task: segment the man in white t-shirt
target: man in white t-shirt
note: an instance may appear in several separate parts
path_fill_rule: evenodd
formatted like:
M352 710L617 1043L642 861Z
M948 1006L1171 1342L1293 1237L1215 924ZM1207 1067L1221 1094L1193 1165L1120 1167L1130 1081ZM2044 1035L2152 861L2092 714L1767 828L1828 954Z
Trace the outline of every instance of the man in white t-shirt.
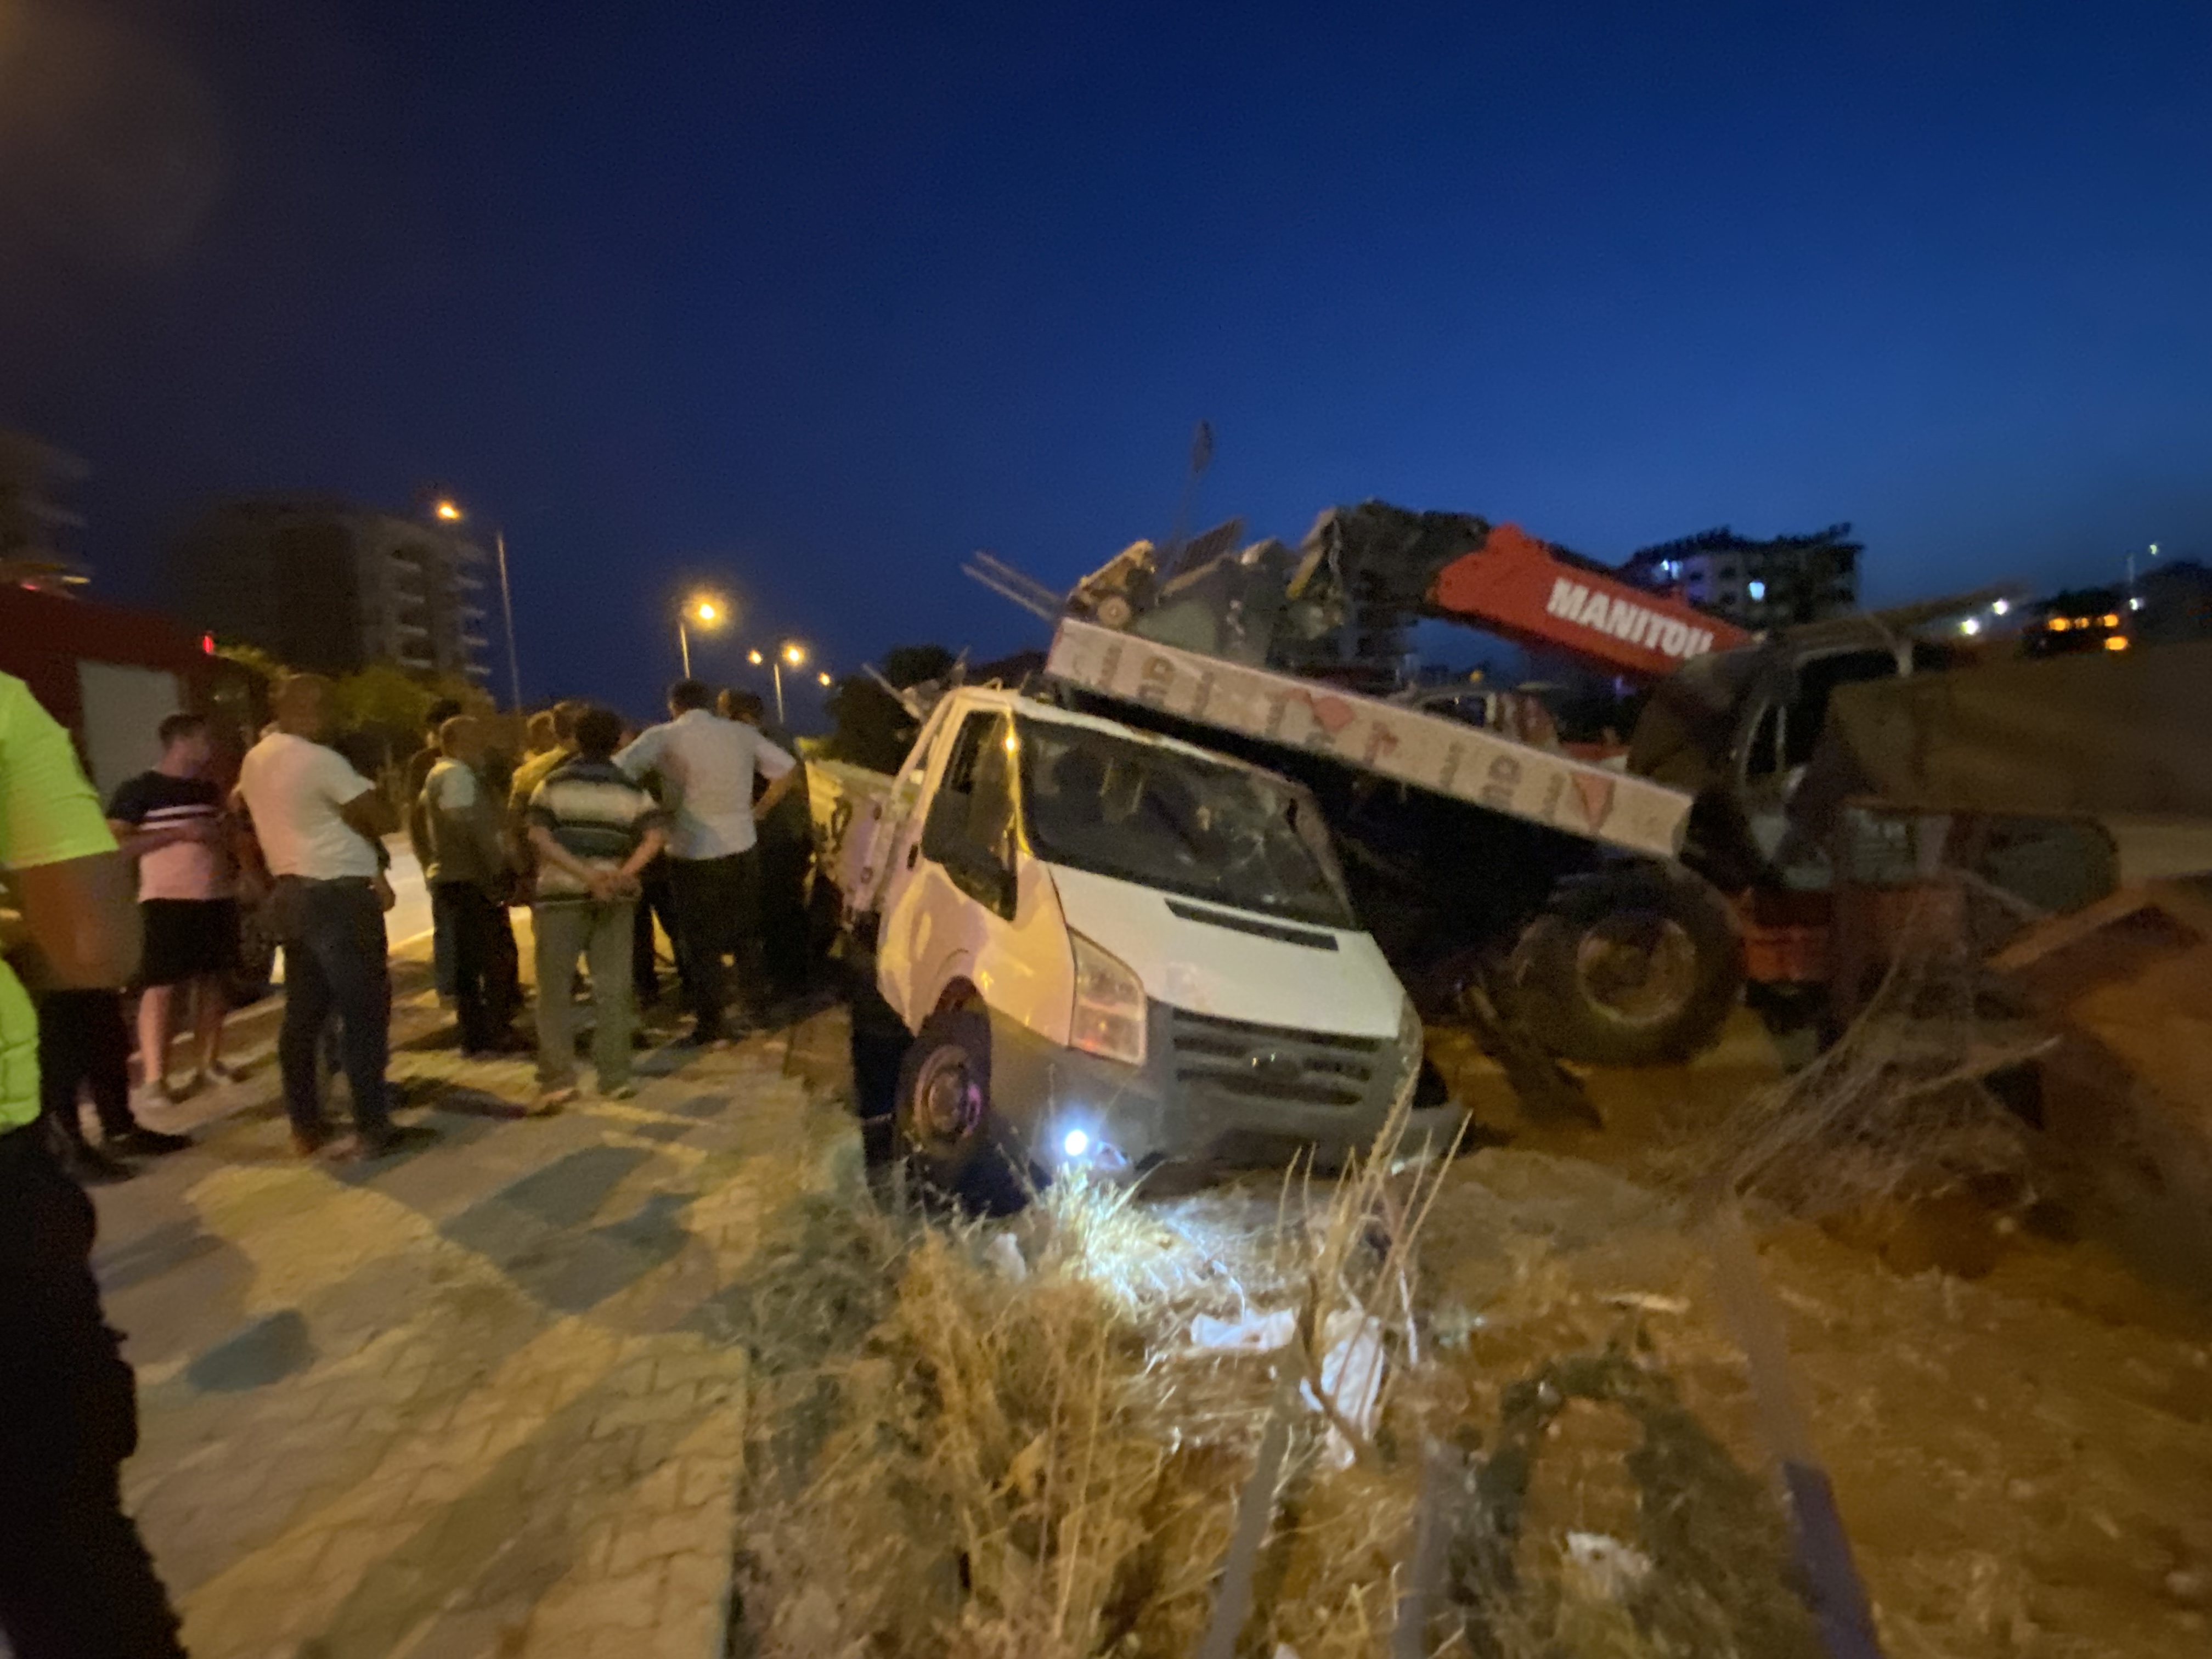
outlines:
M793 757L750 726L721 719L712 712L713 690L702 682L685 678L670 688L670 720L647 730L614 758L633 780L656 773L662 781L672 817L667 852L678 948L696 1024L685 1043L702 1046L723 1041L726 997L723 957L744 955L755 928L757 872L755 816L769 814L799 777ZM756 775L771 781L757 805L753 797ZM743 988L749 1000L759 1000L758 984Z
M320 1099L317 1049L325 1024L334 1012L342 1022L341 1052L362 1152L374 1157L430 1135L425 1127L398 1128L391 1121L386 1082L389 1041L390 1000L381 839L397 826L396 817L368 781L321 739L330 726L331 684L320 677L302 674L283 681L276 696L276 727L244 757L237 791L274 884L273 919L285 953L286 1003L279 1042L280 1063L295 1149L311 1156L331 1138Z

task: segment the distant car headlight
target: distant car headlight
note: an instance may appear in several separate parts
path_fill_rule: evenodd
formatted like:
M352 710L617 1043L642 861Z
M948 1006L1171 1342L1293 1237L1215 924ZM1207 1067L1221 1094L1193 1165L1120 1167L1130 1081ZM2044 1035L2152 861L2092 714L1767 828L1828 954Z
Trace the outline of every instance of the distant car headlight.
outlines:
M1074 992L1070 1043L1078 1049L1133 1066L1142 1066L1146 1059L1147 1000L1140 981L1126 964L1079 933L1071 933L1073 954Z

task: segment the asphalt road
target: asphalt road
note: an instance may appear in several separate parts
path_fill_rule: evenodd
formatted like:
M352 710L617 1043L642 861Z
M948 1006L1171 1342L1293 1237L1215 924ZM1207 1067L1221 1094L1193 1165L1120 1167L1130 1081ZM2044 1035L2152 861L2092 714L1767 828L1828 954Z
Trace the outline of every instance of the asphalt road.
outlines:
M392 948L396 951L428 936L433 930L433 915L429 896L421 868L403 835L387 839L391 861L388 875L398 899L394 908L386 917L386 934Z

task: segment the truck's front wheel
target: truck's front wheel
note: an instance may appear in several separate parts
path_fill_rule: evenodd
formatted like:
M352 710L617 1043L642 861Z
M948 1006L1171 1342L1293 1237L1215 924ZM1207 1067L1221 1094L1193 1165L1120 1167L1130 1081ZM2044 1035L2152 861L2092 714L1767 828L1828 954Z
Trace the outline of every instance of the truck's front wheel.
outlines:
M925 1021L902 1063L896 1103L896 1122L899 1142L911 1175L926 1188L972 1207L996 1211L1019 1206L1018 1164L1011 1158L992 1108L989 1017L979 1007L942 1009Z
M1595 1065L1638 1066L1690 1059L1716 1042L1742 985L1741 947L1730 913L1718 892L1691 873L1643 866L1622 866L1569 884L1528 927L1513 952L1510 998L1516 1023L1546 1048L1564 1059Z

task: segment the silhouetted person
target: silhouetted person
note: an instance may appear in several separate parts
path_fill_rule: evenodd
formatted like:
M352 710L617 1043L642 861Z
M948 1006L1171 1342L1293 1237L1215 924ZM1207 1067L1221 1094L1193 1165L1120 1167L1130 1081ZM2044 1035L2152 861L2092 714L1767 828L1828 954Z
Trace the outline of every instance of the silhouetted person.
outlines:
M162 1155L192 1146L190 1137L154 1129L137 1121L131 1104L130 1039L119 988L48 988L37 995L40 1096L44 1115L61 1136L60 1150L71 1175L89 1185L128 1179L133 1171L122 1155ZM88 1092L102 1133L100 1144L93 1145L84 1134L79 1097Z
M757 925L763 965L778 994L788 999L805 991L811 969L806 884L813 857L813 833L804 761L797 759L797 746L788 732L767 719L764 702L756 693L735 689L722 692L720 708L724 717L759 729L776 747L793 756L797 781L784 787L774 809L763 811L759 799L754 803L758 839ZM768 784L757 787L757 795L764 799Z
M421 803L430 858L425 872L435 914L441 915L453 939L456 1000L463 1054L475 1058L505 1051L515 1041L511 1027L516 1007L501 967L498 933L509 927L505 907L511 880L506 843L503 799L494 793L480 771L486 749L479 722L465 715L447 721L441 732L441 758L427 776Z
M654 922L667 939L680 981L684 959L678 939L678 927L669 877L669 860L665 848L647 866L641 877L641 893L635 908L633 933L633 992L641 1010L659 1000L660 984ZM657 773L648 772L639 781L663 802L663 786ZM624 733L625 746L640 734L640 728L626 724Z
M426 827L416 808L430 771L441 757L437 736L444 723L463 713L461 703L449 697L433 702L425 715L424 743L409 759L404 777L402 799L407 805L407 830L418 868L427 872L429 857ZM454 1000L454 967L450 928L434 909L434 981L437 995L449 1006Z

